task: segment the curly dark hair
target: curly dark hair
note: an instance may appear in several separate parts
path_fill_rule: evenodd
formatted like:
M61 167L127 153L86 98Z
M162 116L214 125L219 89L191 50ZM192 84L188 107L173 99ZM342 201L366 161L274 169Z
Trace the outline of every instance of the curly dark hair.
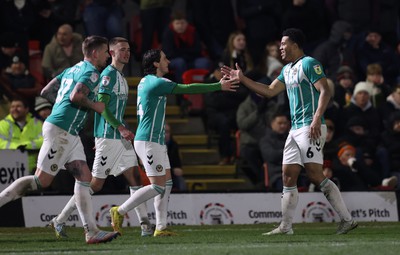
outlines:
M297 44L300 49L303 49L306 39L304 34L300 29L294 28L289 28L285 30L284 30L282 34L282 36L288 36L291 41Z
M142 63L143 71L144 75L151 74L156 74L157 69L154 65L154 62L160 62L161 56L161 50L157 49L151 49L144 53Z

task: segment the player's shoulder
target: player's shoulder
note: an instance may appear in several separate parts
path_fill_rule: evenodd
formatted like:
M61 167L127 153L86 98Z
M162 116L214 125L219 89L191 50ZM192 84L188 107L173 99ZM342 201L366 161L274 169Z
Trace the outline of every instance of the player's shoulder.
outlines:
M117 71L113 66L109 65L101 72L101 76L107 75L108 76L115 75Z
M320 66L320 62L316 59L312 57L308 56L305 56L302 60L302 64L305 65L312 65L319 64Z

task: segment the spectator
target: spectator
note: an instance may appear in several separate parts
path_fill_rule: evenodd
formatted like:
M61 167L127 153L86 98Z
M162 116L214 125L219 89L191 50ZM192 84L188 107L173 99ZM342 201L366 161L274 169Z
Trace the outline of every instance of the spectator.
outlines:
M372 84L365 82L360 82L355 85L354 93L351 99L351 102L349 106L343 109L343 117L341 118L343 127L345 127L346 123L353 117L358 116L362 118L366 121L366 125L369 129L369 135L375 138L379 136L382 130L381 118L380 118L378 110L373 106L370 100L371 90Z
M200 1L196 0L188 0L188 4L193 17L193 24L197 29L206 46L208 53L213 61L218 61L221 57L224 45L225 45L230 33L236 30L234 7L234 1L228 0L220 0L216 1L212 0L204 0ZM223 8L224 12L220 12Z
M170 67L172 72L174 73L175 79L178 83L182 83L182 75L186 70L194 68L206 69L210 70L211 66L210 60L202 55L201 41L195 27L188 23L185 14L177 12L172 15L172 20L167 29L165 30L162 41L162 49L170 60Z
M9 69L12 63L12 58L16 53L18 48L18 44L14 33L2 33L0 36L0 95L0 119L4 118L9 113L9 109L10 105L9 99L15 97L16 93L10 87L5 85L9 82L6 77L6 71L10 71Z
M329 29L328 22L325 18L323 10L322 12L323 6L322 1L306 0L292 0L291 3L286 10L282 13L282 29L292 28L296 28L300 29L304 32L307 39L304 50L306 54L311 55L316 46L327 38L328 34L327 32ZM313 19L308 18L312 15Z
M171 7L173 4L174 0L160 0L156 1L152 0L140 0L140 18L142 33L142 39L141 48L139 53L138 59L142 60L142 55L153 47L153 42L160 44L163 37L163 33L167 28L170 21L171 11Z
M388 151L390 167L390 175L395 176L400 180L400 111L391 114L388 123L386 130L382 134L381 140L382 144ZM398 187L400 187L400 183L398 183Z
M43 142L42 127L43 122L33 117L29 111L29 107L26 101L21 98L12 98L9 114L4 119L0 121L0 149L9 149L14 150L18 149L23 152L28 150L28 158L29 170L31 175L36 168L36 163L39 150Z
M74 65L80 61L83 57L82 50L82 44L83 40L81 35L73 32L73 27L67 24L64 24L59 27L57 32L54 36L50 43L46 45L43 56L42 63L43 72L46 80L50 80L60 73L65 69Z
M380 64L376 63L372 64L367 65L367 70L366 81L372 84L373 85L371 89L372 94L371 95L371 99L372 105L376 108L380 107L385 101L387 97L391 92L391 87L385 83L384 78L382 74L382 68Z
M78 7L80 0L33 0L34 8L37 15L36 21L32 29L31 38L29 39L34 39L39 40L40 46L40 50L44 51L45 46L51 41L53 36L57 31L60 26L64 24L69 24L73 26L77 24L78 20L77 19Z
M167 147L169 160L170 161L171 171L171 175L173 183L172 190L175 191L183 191L187 190L186 184L183 176L183 172L181 160L179 150L179 146L173 138L170 125L167 122L165 125L165 143Z
M279 32L281 27L282 11L283 13L282 1L272 0L242 0L237 2L237 9L239 18L243 20L244 26L243 30L248 40L248 48L252 57L252 58L256 65L260 62L265 45L269 42L279 39ZM266 24L268 24L268 29L265 29Z
M379 171L380 180L390 177L390 173L389 158L388 152L386 148L381 146L379 141L380 135L376 136L370 131L373 127L369 126L368 121L362 116L355 116L348 120L346 133L339 139L338 144L349 143L353 145L356 149L356 158L363 161L367 166L371 168Z
M341 108L348 106L350 104L351 98L353 94L355 77L354 74L353 70L349 66L343 65L338 68L336 75L335 91L334 100L338 103Z
M266 76L273 80L279 75L281 70L283 67L282 60L280 56L279 46L279 42L275 41L266 44L264 53L264 57L261 62L260 60L259 70L261 71L265 71Z
M246 162L249 167L250 172L247 174L254 184L259 188L259 184L264 182L264 174L262 168L263 162L261 152L259 146L259 141L265 133L265 131L278 107L274 100L262 97L254 92L250 92L246 99L239 105L236 115L236 120L238 128L240 132L240 157Z
M220 65L225 65L234 68L236 63L241 67L244 73L248 73L254 69L254 66L252 58L248 51L246 42L246 38L244 34L240 31L236 31L231 33L228 39L226 47L223 52L221 61Z
M123 28L124 28L123 23L124 13L122 7L122 0L85 0L85 5L82 16L87 36L94 35L102 36L110 39L114 37L123 36L124 33Z
M345 21L337 20L332 26L330 31L330 35L328 39L317 46L313 52L313 57L320 61L323 66L328 78L332 79L335 82L341 66L347 66L351 69L355 65L354 46L354 38L351 24Z
M14 33L18 46L20 50L20 54L24 62L27 63L28 57L28 43L32 30L37 18L36 14L33 10L33 6L32 1L24 0L17 1L0 1L0 31Z
M46 99L40 96L39 96L35 98L35 109L34 107L36 117L42 121L44 122L44 121L51 113L52 107L53 105Z
M386 44L382 39L380 32L376 29L371 28L365 34L364 40L357 46L356 51L357 66L359 75L359 77L366 77L367 67L370 64L377 63L381 65L382 69L382 74L388 84L394 84L394 83L399 71L399 67L396 60L395 51Z
M356 159L356 148L349 144L343 144L340 148L336 157L333 162L333 174L338 180L340 184L340 191L368 191L372 187L377 186L381 184L381 179L379 174L376 170L372 169L365 164L362 159Z
M18 50L18 42L16 36L13 32L5 32L0 35L0 45L1 49L0 54L0 67L2 73L4 71L11 66L13 56L15 56Z
M232 133L237 130L236 115L237 110L240 104L248 96L248 91L244 86L240 86L235 93L217 91L205 94L204 96L205 110L205 121L208 131L212 130L217 132L218 138L218 148L220 156L220 160L219 165L224 165L233 163L234 157L234 150L233 146ZM206 78L205 82L217 82L223 77L219 67Z
M386 102L382 104L380 108L379 107L380 113L381 118L382 116L383 123L386 128L388 127L388 123L390 118L391 117L389 116L395 112L400 112L400 75L399 77L397 86L395 86L392 93L386 98Z
M13 91L17 95L25 99L27 102L30 109L34 109L34 103L35 97L39 95L41 90L43 87L35 78L34 76L30 74L26 67L26 64L21 61L20 57L17 55L13 57L13 62L10 67L10 72L6 74L6 81L3 85L4 87L8 87L8 89Z
M259 144L263 160L263 162L267 164L269 181L269 188L273 191L280 191L283 189L282 172L282 163L284 146L290 129L290 122L288 116L285 114L277 112L273 117L270 124L270 128L267 131L264 137L260 139Z

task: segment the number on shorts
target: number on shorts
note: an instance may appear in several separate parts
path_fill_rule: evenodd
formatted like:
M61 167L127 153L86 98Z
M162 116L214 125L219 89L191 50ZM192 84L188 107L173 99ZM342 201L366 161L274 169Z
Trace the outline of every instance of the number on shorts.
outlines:
M309 147L307 151L306 156L309 158L313 158L314 154L311 149L311 147Z

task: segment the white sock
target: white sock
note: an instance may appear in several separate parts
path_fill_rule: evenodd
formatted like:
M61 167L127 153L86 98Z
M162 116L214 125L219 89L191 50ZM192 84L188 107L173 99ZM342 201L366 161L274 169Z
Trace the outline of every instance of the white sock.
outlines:
M139 189L132 195L118 208L118 212L120 215L124 215L129 211L141 204L154 197L160 194L164 193L165 188L161 186L155 184L151 184L143 187Z
M168 208L169 198L172 188L173 183L171 179L166 181L166 186L164 194L161 194L155 197L154 201L154 205L156 214L156 229L158 230L162 230L166 228L167 226L167 222Z
M17 199L23 196L24 196L27 191L33 191L37 190L42 187L41 186L40 182L37 176L33 175L28 175L30 176L25 176L17 179L9 186L0 193L0 207L1 207L9 202Z
M75 196L72 196L70 200L67 203L61 212L56 218L56 222L59 223L64 223L66 222L68 218L77 207L75 201Z
M283 230L288 230L292 228L293 217L297 206L299 197L298 192L297 186L289 187L285 187L284 185L281 199L282 215L282 221L279 227Z
M56 222L59 223L65 223L70 215L73 214L71 213L77 209L75 201L75 196L72 196L70 200L67 203L61 212L56 218ZM89 189L90 195L93 195L94 191L90 188Z
M94 235L98 230L97 226L94 219L93 212L91 197L90 192L90 183L88 182L84 182L76 181L75 183L74 190L74 194L76 205L86 233L90 236Z
M320 187L321 190L331 205L338 214L341 220L348 221L350 221L352 218L345 204L338 188L335 183L334 183L330 180L327 177L325 180L321 182Z
M139 220L140 224L144 224L149 225L150 223L149 219L148 218L147 206L146 202L144 202L142 203L136 207L135 206L135 211ZM143 187L144 186L130 186L130 194L132 197L134 193L139 189Z

